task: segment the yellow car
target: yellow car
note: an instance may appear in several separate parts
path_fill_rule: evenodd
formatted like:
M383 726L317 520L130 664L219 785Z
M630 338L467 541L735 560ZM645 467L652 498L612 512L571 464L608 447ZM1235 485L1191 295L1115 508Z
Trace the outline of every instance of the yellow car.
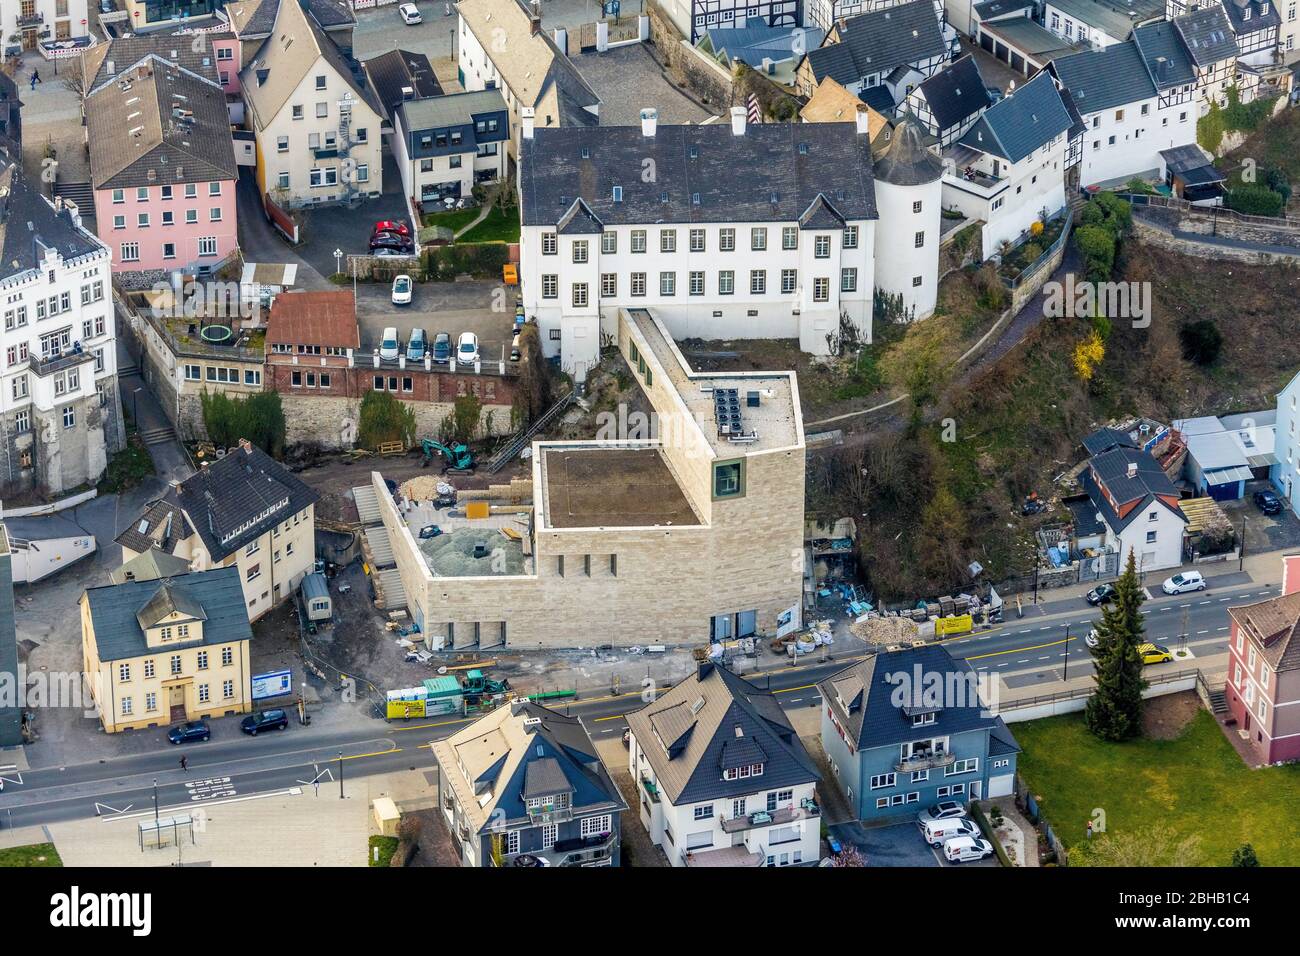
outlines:
M1152 643L1143 643L1137 648L1143 664L1147 665L1173 661L1174 657L1167 647Z

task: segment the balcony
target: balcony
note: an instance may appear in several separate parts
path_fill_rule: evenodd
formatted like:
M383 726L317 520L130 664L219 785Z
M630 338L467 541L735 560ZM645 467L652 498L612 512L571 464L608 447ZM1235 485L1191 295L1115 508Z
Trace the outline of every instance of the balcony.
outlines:
M655 782L647 774L643 772L640 779L641 786L653 803L659 803L661 800L660 791Z
M571 820L573 816L572 807L568 805L547 805L539 807L531 807L526 810L531 823L535 825L560 823Z
M31 355L29 359L29 367L37 376L46 376L94 360L93 353L82 351L78 345L73 349L62 353L45 356Z
M27 29L43 25L44 21L44 15L38 12L27 15L19 15L17 18L17 24L20 29Z
M946 767L954 763L956 759L954 754L946 752L923 751L914 753L909 757L898 761L895 765L896 772L911 772Z
M742 845L695 851L684 851L681 858L685 866L700 868L759 867L763 865L765 858L764 853L751 851Z
M786 825L799 821L815 819L820 816L820 810L815 801L805 800L801 806L783 808L772 811L761 811L746 815L721 820L722 831L728 834L775 826Z

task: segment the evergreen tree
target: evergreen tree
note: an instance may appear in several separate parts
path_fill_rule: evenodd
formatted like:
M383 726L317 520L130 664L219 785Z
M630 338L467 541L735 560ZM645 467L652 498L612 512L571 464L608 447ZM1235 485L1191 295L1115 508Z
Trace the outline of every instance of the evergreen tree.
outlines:
M1125 570L1116 583L1114 599L1103 611L1101 620L1096 627L1098 638L1097 646L1091 650L1095 666L1094 679L1098 685L1085 706L1085 725L1098 739L1120 741L1136 736L1140 732L1143 704L1142 691L1148 686L1142 675L1143 665L1137 648L1143 641L1144 622L1139 609L1145 598L1139 584L1134 555L1131 549Z

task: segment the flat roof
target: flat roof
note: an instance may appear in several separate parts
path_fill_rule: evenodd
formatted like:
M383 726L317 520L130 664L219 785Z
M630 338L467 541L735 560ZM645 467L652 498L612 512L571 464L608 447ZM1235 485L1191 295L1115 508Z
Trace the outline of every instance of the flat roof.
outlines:
M676 346L665 335L650 313L643 309L632 309L627 312L635 327L642 335L718 458L724 460L777 449L802 446L792 372L719 373L703 373L690 371ZM738 400L742 431L747 435L753 435L753 441L735 442L720 434L714 395L716 389L734 389ZM751 393L757 393L757 405L748 404Z
M431 573L438 577L515 576L532 573L521 542L502 535L497 527L486 525L453 528L433 538L417 539L417 544ZM480 554L475 552L478 545L484 546Z
M542 472L547 527L556 528L597 527L644 527L665 525L694 526L701 523L657 447L542 447Z

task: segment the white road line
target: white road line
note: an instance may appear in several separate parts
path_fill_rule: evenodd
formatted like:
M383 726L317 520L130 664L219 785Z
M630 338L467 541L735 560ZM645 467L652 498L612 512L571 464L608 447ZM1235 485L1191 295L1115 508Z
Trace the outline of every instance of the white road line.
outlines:
M1197 635L1209 633L1207 628L1206 630L1203 630L1197 631Z
M265 798L269 797L290 795L297 796L303 793L300 787L292 787L290 788L236 797L230 799L210 802L205 805L205 810L209 807ZM155 812L152 809L131 814L120 813L114 816L103 818L103 822L135 818L149 815ZM187 809L188 804L182 804L171 807L160 808L159 813L166 813L171 811Z

